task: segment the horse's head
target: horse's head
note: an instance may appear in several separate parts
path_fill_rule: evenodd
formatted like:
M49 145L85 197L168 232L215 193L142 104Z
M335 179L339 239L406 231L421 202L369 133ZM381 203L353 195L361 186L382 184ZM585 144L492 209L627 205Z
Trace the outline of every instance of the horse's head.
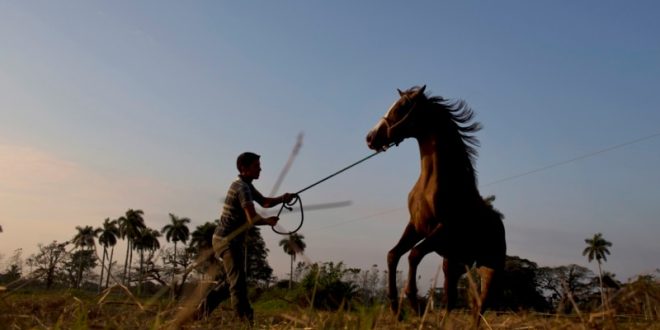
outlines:
M384 115L369 132L366 138L368 147L371 149L380 151L385 149L392 143L399 144L403 139L414 136L416 127L420 118L419 114L423 104L427 99L424 93L426 86L420 87L414 87L405 91L397 90L400 97L389 109Z

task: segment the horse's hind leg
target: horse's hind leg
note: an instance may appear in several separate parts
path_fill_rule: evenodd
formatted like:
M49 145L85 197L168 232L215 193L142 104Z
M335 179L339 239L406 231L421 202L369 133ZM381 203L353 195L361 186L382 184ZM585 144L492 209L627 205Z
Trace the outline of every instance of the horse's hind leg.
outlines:
M495 274L495 270L492 268L484 266L479 266L477 269L481 284L480 292L478 296L473 297L474 301L472 311L475 328L479 329L480 322L488 304L488 300L490 296L489 293Z
M491 268L484 266L480 266L477 271L479 275L481 283L481 290L478 305L478 309L476 308L474 309L479 311L479 313L483 315L488 304L489 293L492 282L495 274L495 270Z
M458 282L460 278L466 271L464 265L454 260L445 257L443 260L443 272L445 277L444 284L444 298L445 308L448 313L456 307L458 295Z
M493 293L499 290L494 290L497 285L498 280L504 268L506 257L506 247L505 232L500 214L491 212L489 216L491 217L486 228L484 228L489 235L482 242L482 254L477 261L477 269L481 282L481 291L478 304L478 309L474 309L476 314L477 310L482 315L493 300Z
M391 310L395 313L399 313L399 308L398 295L396 283L397 266L401 256L411 249L422 238L416 231L413 225L409 223L406 227L399 241L389 252L387 256L388 270L388 295L391 305Z

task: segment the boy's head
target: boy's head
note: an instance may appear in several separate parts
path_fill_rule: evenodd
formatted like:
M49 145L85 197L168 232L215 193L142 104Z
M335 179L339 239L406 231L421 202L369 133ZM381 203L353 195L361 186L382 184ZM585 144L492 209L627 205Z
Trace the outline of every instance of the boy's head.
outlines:
M254 153L250 152L244 152L238 156L237 161L237 168L241 176L252 179L257 179L259 176L261 170L260 165L260 156Z

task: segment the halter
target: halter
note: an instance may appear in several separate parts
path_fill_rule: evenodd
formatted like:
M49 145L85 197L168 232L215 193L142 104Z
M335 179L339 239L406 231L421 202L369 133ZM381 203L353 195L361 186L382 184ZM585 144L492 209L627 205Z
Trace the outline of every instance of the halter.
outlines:
M414 102L407 113L403 117L393 124L390 124L387 117L385 116L382 117L383 122L384 122L388 132L388 136L392 136L390 132L398 126L402 124L412 113L416 106L417 106L418 102ZM404 96L405 99L412 102L412 101L408 96ZM398 142L395 144L398 145Z

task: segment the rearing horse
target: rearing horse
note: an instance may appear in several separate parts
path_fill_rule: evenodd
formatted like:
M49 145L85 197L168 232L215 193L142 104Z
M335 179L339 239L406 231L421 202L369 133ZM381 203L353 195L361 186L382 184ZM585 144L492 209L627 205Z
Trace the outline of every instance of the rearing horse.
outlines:
M457 286L460 277L466 270L466 265L476 264L481 280L481 293L474 306L474 312L484 313L489 288L494 276L503 269L506 251L505 234L501 214L485 202L478 191L473 163L479 141L472 134L481 128L479 123L473 122L473 112L463 101L451 102L441 97L427 97L424 92L426 86L412 88L403 92L398 90L400 97L367 135L367 145L374 150L383 150L393 143L397 144L406 138L412 137L418 141L421 160L421 174L408 196L408 204L410 219L399 241L387 255L389 295L392 310L397 313L399 308L396 284L396 269L402 255L410 250L408 282L405 292L413 308L419 313L423 312L417 299L416 275L417 267L426 254L436 252L443 257L444 289L447 312L456 306Z

